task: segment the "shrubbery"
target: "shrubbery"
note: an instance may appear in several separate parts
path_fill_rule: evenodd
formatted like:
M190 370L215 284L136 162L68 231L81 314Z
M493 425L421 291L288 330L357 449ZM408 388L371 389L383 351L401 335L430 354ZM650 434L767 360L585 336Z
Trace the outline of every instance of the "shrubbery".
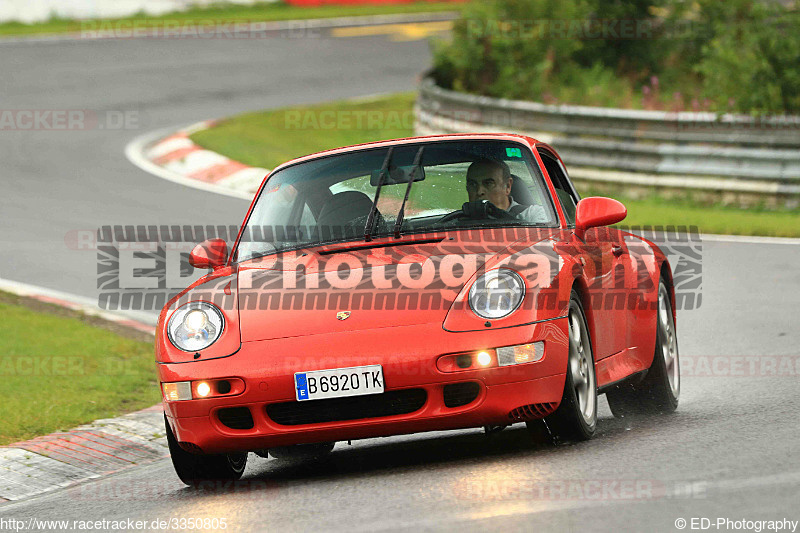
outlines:
M454 27L452 41L437 43L434 50L434 77L440 85L462 91L506 98L612 106L745 112L757 114L800 113L800 17L785 4L776 0L701 0L694 2L670 0L473 0Z

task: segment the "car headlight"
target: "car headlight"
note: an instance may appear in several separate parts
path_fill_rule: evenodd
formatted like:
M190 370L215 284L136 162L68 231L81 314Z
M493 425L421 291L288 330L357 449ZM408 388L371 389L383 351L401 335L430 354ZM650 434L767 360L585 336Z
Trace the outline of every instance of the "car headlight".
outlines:
M224 328L224 319L220 310L212 304L205 302L189 302L174 312L168 323L168 336L172 344L181 350L189 352L194 352L202 350L214 343L220 336Z
M516 272L507 269L499 268L488 272L477 279L470 289L468 297L469 304L474 313L484 319L498 319L509 315L519 307L525 294L525 283Z

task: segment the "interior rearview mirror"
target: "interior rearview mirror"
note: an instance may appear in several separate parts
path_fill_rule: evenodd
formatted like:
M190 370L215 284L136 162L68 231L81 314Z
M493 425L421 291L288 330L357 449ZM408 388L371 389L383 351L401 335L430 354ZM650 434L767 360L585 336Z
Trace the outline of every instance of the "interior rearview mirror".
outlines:
M414 165L410 165L406 166L391 167L384 179L384 185L401 184L406 184L410 181ZM423 181L425 178L425 174L424 167L418 165L414 178L414 182ZM380 175L380 170L376 170L371 173L370 184L374 187L378 186Z

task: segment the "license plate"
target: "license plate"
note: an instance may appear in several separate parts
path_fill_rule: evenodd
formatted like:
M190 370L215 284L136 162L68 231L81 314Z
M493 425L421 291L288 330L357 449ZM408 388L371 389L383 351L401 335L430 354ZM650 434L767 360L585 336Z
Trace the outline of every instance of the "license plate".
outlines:
M295 373L296 396L298 401L344 397L384 393L384 382L381 364L364 366L303 372Z

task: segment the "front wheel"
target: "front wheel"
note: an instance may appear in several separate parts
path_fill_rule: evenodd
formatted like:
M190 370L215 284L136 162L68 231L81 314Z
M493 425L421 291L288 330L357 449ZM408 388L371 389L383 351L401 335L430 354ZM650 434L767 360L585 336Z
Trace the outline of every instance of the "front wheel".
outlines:
M237 453L214 455L200 455L192 454L182 449L178 443L165 417L165 423L169 450L174 468L181 481L187 485L192 486L196 485L203 481L214 480L227 480L234 481L239 479L243 474L247 460L247 453Z
M573 290L570 301L568 317L569 325L569 352L564 391L558 410L544 419L552 437L559 441L581 441L591 439L595 434L597 422L597 392L595 368L591 340L583 308L577 293ZM538 426L532 423L529 427L533 430Z
M611 410L615 417L620 418L633 415L665 413L671 413L677 408L680 391L680 375L677 337L670 295L665 283L662 279L659 284L656 339L654 357L646 376L641 382L624 384L607 392L607 399Z

